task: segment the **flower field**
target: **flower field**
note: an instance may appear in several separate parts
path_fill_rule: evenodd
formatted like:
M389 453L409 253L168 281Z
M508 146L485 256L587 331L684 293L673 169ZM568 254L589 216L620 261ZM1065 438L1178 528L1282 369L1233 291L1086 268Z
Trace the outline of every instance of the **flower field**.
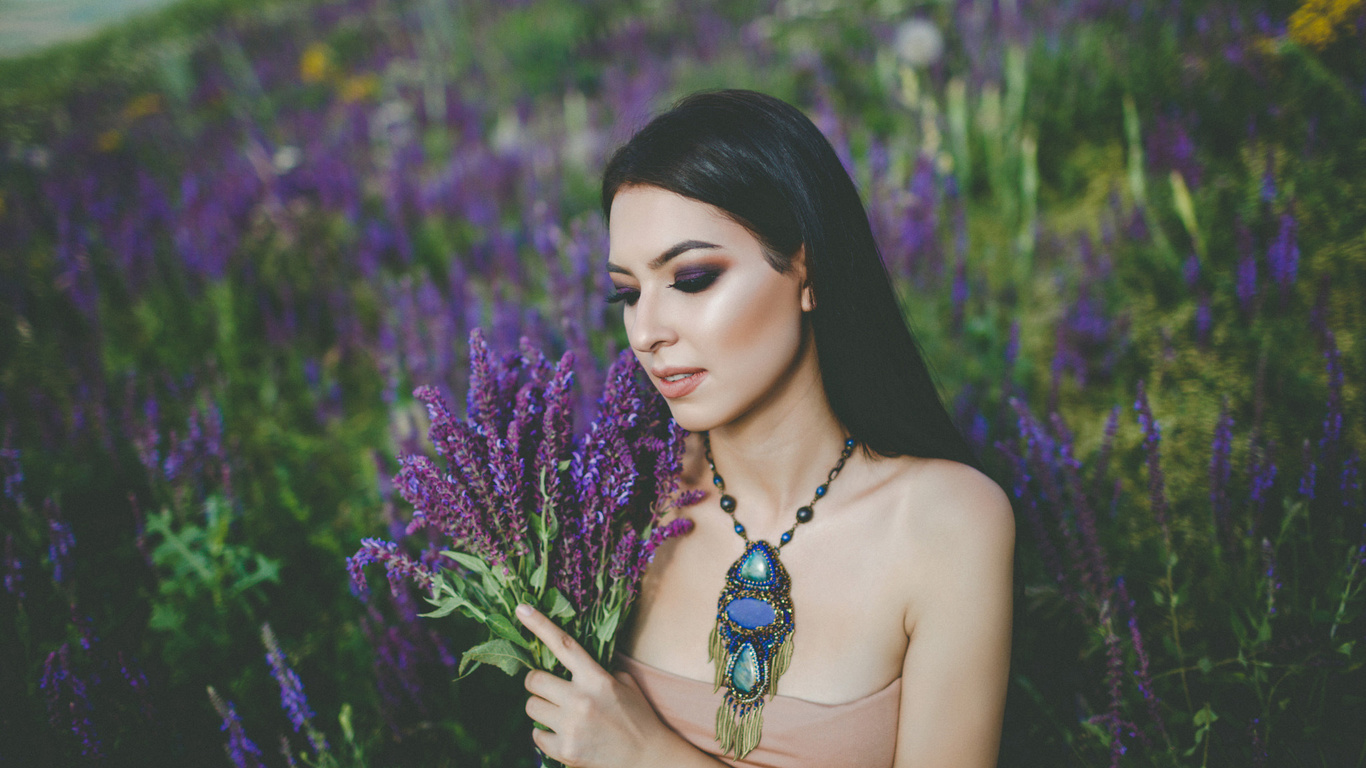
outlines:
M787 0L703 1L189 0L95 39L0 63L0 564L0 765L533 766L521 683L488 668L459 676L459 651L487 638L465 618L430 618L417 590L351 590L346 561L367 538L402 541L413 511L394 484L402 455L433 454L423 397L465 402L469 331L480 327L495 354L517 351L521 337L548 354L573 353L575 424L586 425L625 335L606 303L606 234L596 195L605 157L655 112L697 88L753 87L797 103L831 139L864 194L887 266L953 415L1017 510L1014 649L1001 766L1366 766L1366 499L1361 488L1366 424L1366 1L1141 3L1134 0Z

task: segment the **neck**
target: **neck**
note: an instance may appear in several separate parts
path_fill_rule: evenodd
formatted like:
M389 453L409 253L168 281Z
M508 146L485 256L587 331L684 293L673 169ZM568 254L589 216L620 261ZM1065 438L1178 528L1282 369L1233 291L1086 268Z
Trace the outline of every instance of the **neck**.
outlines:
M772 530L787 530L798 508L811 502L816 487L825 481L830 470L838 460L846 435L826 399L815 365L801 367L779 398L765 408L710 431L710 441L717 472L724 478L727 490L738 502L737 518L757 535L750 538L765 538Z

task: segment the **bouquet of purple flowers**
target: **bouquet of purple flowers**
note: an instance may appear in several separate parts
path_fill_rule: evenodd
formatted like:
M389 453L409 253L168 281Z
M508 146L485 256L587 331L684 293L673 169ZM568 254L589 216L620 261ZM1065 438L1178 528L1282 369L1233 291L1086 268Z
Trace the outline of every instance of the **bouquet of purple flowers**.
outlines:
M679 493L679 475L685 432L672 420L662 397L638 376L638 364L628 349L611 365L595 419L577 440L572 425L572 353L566 352L556 366L524 339L519 350L495 360L477 329L470 335L470 377L466 420L455 419L435 389L424 386L413 392L430 413L429 437L446 468L423 455L403 456L395 485L414 509L407 535L426 529L430 542L416 559L394 542L368 539L347 563L354 585L365 590L364 566L383 562L393 590L410 579L429 593L433 618L459 612L489 627L490 638L464 652L459 670L490 663L511 675L523 668L556 671L556 656L514 619L514 608L524 602L555 619L604 665L611 659L619 626L623 626L645 568L660 542L691 529L689 519L661 525L665 510L695 502L694 494Z

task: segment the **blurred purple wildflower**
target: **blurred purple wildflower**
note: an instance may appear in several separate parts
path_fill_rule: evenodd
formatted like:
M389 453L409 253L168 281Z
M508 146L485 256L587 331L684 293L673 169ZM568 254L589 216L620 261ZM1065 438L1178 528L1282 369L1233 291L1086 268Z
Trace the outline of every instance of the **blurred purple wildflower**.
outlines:
M91 719L93 709L85 682L73 667L69 643L63 643L57 650L50 652L44 663L40 687L44 691L50 720L54 728L70 731L79 740L83 756L94 759L102 756L103 750Z
M44 502L43 508L49 536L49 559L53 569L53 581L59 585L66 584L73 569L73 552L75 545L75 539L70 526L64 519L58 506L50 496Z
M1155 691L1150 669L1150 660L1145 648L1142 635L1138 625L1138 620L1135 603L1129 596L1124 577L1119 577L1116 581L1116 592L1119 604L1127 608L1128 618L1127 623L1138 666L1133 672L1140 692L1147 706L1149 717L1164 740L1170 741L1161 712L1161 701Z
M306 728L312 733L311 720L314 714L308 706L302 683L295 671L290 668L279 646L278 641L269 623L263 623L261 629L262 641L267 650L266 657L271 668L272 675L280 687L281 705L287 714L296 733ZM324 741L321 745L314 743L315 751L320 752L327 750Z
M1300 253L1296 237L1297 225L1295 218L1289 213L1280 215L1278 232L1268 249L1267 256L1271 277L1280 288L1282 303L1288 300L1289 292L1297 277Z
M1249 527L1249 535L1255 535L1260 525L1268 496L1278 472L1277 465L1274 460L1275 441L1269 441L1263 445L1258 442L1255 434L1249 437L1250 467L1249 465L1251 519Z
M6 533L3 565L4 575L4 584L6 591L14 597L18 603L22 604L25 594L23 586L24 578L23 570L24 566L23 562L17 555L15 551L15 541L13 533Z
M1283 585L1277 578L1277 564L1276 553L1269 539L1264 537L1261 542L1261 552L1263 573L1266 591L1266 610L1268 616L1275 616L1277 612L1275 601L1276 594Z
M1203 167L1196 158L1195 145L1181 116L1158 116L1154 121L1145 138L1145 154L1153 171L1164 173L1173 169L1181 174L1185 182L1192 190L1200 185L1203 174Z
M232 702L224 700L211 685L207 689L212 704L222 720L220 730L228 733L228 740L224 747L225 751L235 768L265 768L261 762L262 752L246 734Z
M1134 405L1144 436L1144 449L1148 475L1150 506L1163 535L1164 541L1169 551L1171 547L1171 536L1167 520L1168 504L1163 473L1161 467L1160 447L1161 439L1160 423L1154 418L1147 397L1145 382L1140 380L1137 387L1137 396Z
M117 655L120 673L137 698L142 715L150 722L155 720L155 710L152 704L149 692L148 680L142 668L134 662L130 662L126 657L123 651L119 651Z

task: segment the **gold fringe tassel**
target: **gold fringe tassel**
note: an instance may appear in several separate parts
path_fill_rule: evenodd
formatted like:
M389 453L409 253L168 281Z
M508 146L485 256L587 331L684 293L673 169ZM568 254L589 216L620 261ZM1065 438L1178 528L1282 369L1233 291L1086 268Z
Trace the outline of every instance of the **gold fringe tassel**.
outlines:
M714 694L722 686L725 680L726 669L729 660L720 635L718 623L711 632L709 640L709 661L715 662L715 669Z
M778 680L787 670L790 664L793 651L793 633L790 632L779 646L771 662L768 691L769 695L776 695Z
M716 723L717 741L721 744L722 755L733 752L735 760L741 760L759 744L763 725L762 711L763 703L758 702L742 715L737 718L732 706L724 705L718 708Z

